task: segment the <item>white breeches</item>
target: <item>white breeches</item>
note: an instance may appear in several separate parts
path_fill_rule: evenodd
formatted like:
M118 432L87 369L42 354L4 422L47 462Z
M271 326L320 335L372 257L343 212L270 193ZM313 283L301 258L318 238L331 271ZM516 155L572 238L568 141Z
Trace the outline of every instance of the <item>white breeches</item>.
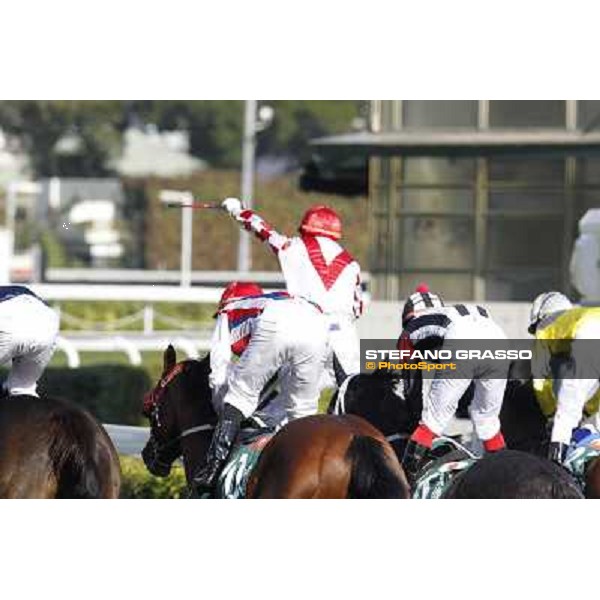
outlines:
M598 379L583 379L565 378L554 382L554 389L557 400L557 408L552 427L551 441L569 444L571 439L572 432L583 420L598 427L598 414L587 419L583 419L583 410L586 403L596 392L598 388Z
M12 361L9 374L4 385L11 395L37 395L37 382L53 355L59 330L59 318L56 312L35 297L22 295L0 303L0 364L7 364Z
M328 322L329 332L329 353L327 358L326 367L321 383L321 389L333 387L337 387L333 366L333 354L335 354L339 362L347 375L355 374L360 372L360 342L354 322L346 318L342 318L335 315L327 315L326 318Z
M261 390L272 375L280 368L285 367L282 382L285 388L285 408L288 420L314 414L318 411L319 385L327 354L328 343L326 322L322 314L312 305L300 299L287 302L272 302L259 318L248 346L239 361L229 369L227 391L223 401L237 407L247 418L256 410Z
M456 378L448 378L443 371L436 371L430 385L424 383L422 422L437 434L442 434L455 414L460 399L472 381L474 382L474 396L470 409L470 414L477 436L484 441L490 439L500 431L499 417L506 385L507 372L496 361L471 361L462 365L458 362L458 369ZM464 316L460 323L460 329L451 327L445 340L470 339L506 339L504 332L491 319L479 318L471 320Z

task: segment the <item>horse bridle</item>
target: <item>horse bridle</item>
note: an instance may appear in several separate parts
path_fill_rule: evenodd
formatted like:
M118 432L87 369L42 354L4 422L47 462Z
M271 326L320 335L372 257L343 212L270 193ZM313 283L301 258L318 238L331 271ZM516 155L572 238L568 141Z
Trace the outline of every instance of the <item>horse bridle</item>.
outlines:
M143 413L150 420L151 426L150 436L148 443L151 449L153 456L153 463L158 466L169 468L173 461L167 463L159 458L164 455L167 451L181 442L185 438L198 433L214 430L215 425L207 424L203 424L191 427L183 431L175 438L163 443L160 442L161 432L160 407L162 397L168 384L185 369L185 363L182 362L177 364L162 378L154 389L146 394L144 398L144 406ZM157 431L159 435L154 435L153 429ZM174 455L173 460L178 457Z

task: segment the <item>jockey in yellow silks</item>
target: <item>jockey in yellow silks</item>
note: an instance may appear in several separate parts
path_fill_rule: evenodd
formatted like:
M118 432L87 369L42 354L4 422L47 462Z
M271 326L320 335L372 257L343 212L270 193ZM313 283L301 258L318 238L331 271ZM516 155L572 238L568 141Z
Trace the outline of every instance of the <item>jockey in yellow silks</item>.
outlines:
M532 305L528 332L536 336L536 342L532 365L535 394L542 411L548 419L553 419L548 458L560 463L564 462L574 429L581 425L597 430L599 421L600 395L599 381L600 369L600 358L586 343L574 344L577 340L600 340L600 308L590 307L574 307L567 297L558 292L548 292L538 296Z

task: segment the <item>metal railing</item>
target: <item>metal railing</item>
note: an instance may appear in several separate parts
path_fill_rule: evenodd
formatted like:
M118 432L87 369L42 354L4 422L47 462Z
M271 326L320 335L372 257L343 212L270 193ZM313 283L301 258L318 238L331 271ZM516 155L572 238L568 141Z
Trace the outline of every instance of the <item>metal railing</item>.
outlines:
M210 348L210 339L206 337L195 337L191 333L174 332L158 332L149 334L138 332L105 333L97 332L89 332L62 334L57 341L57 350L65 353L69 368L78 368L81 364L80 352L121 352L125 354L132 365L138 366L142 364L142 351L162 352L170 343L188 358L198 358L201 352L207 352Z

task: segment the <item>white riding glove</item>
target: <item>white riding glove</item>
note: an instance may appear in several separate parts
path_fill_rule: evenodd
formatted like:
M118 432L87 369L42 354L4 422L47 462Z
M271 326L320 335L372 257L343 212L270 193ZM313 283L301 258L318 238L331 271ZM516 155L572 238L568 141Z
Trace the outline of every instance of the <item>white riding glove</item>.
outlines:
M224 200L221 205L232 217L238 217L242 210L242 202L238 199L233 197L229 197Z

